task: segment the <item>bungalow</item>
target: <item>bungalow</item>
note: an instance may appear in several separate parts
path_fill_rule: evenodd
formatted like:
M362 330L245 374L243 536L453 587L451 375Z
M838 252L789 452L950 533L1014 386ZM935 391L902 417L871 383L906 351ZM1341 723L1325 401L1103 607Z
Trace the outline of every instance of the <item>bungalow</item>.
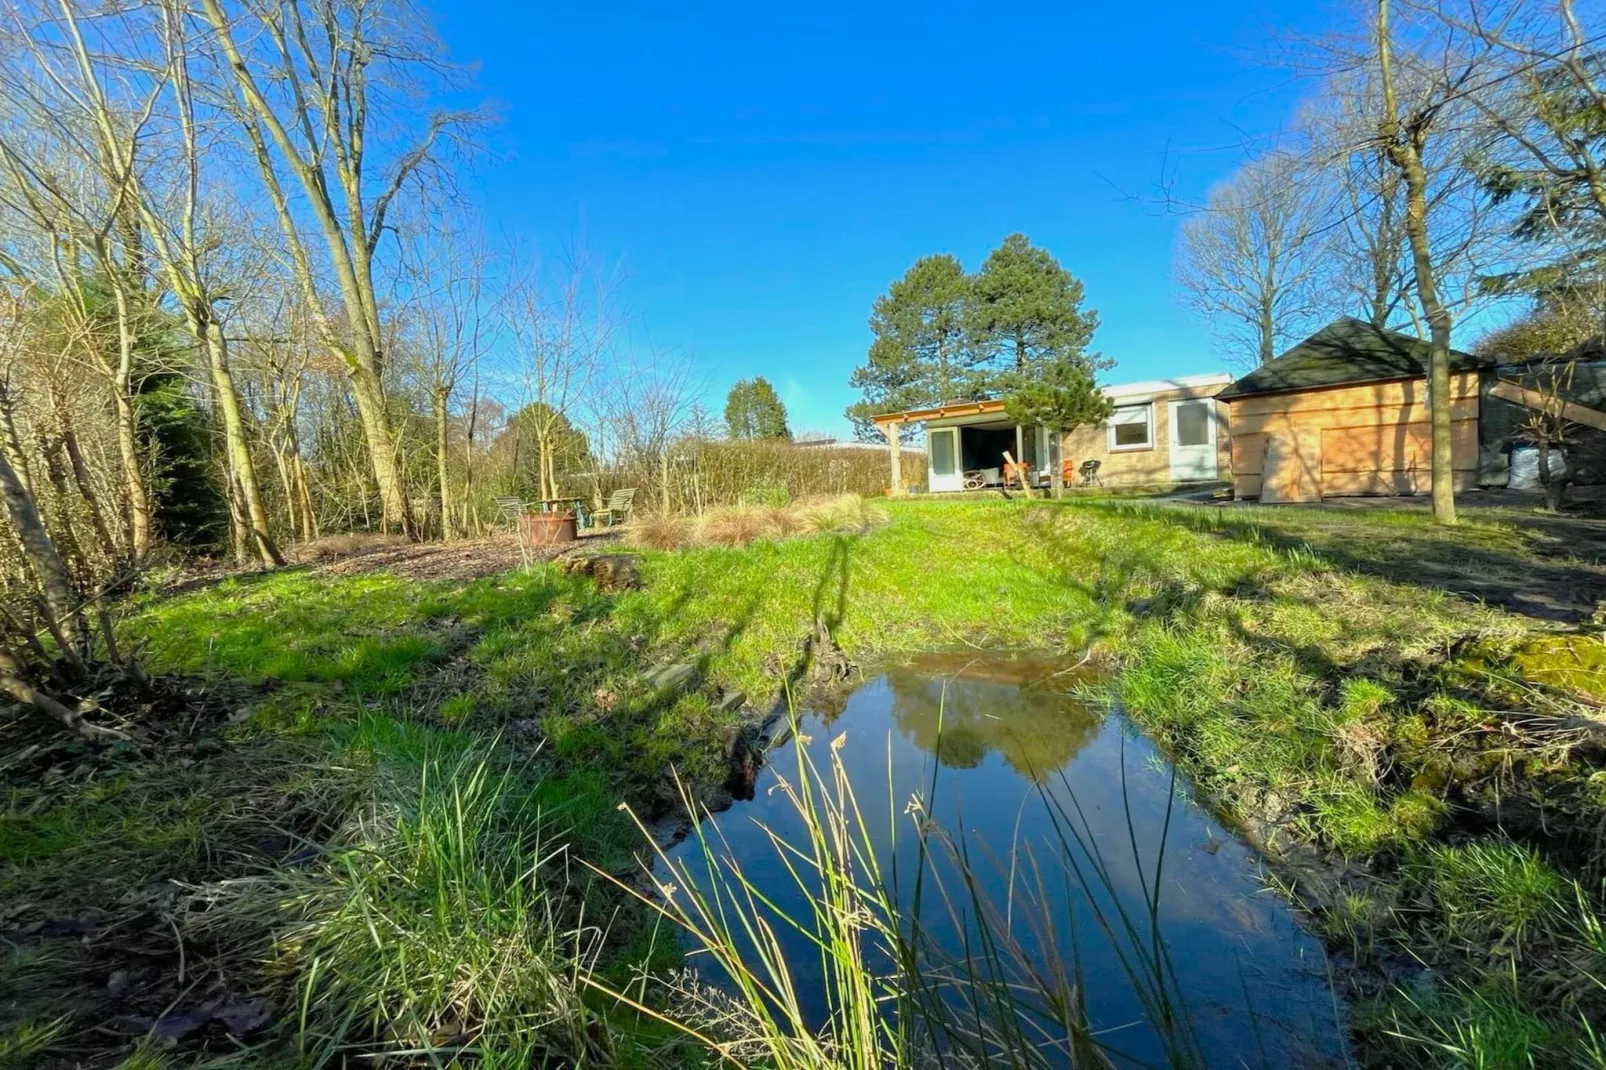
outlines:
M1214 374L1138 382L1103 388L1115 408L1105 423L1057 435L1044 426L1024 427L1009 419L1001 400L962 400L928 408L877 416L873 419L888 437L894 495L906 492L900 445L904 426L913 423L924 424L926 443L926 486L931 493L971 490L1004 485L1007 460L1025 464L1033 486L1049 485L1055 465L1060 465L1066 483L1075 483L1090 468L1104 485L1206 482L1226 478L1230 466L1224 409L1215 398L1232 380L1230 374Z

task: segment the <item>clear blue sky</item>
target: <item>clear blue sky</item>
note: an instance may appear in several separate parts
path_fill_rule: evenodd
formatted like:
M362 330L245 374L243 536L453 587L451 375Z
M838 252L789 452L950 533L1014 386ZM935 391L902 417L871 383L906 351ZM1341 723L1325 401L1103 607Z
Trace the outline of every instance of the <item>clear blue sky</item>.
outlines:
M483 137L490 152L478 179L488 222L553 250L580 238L593 256L626 271L625 296L639 339L690 354L706 378L713 403L735 379L762 373L777 385L797 428L846 434L847 378L867 349L870 303L919 255L951 251L972 268L1009 232L1022 230L1081 278L1103 322L1094 345L1117 362L1111 381L1214 371L1223 366L1203 326L1179 305L1169 276L1179 218L1154 203L1163 171L1175 173L1177 194L1192 198L1233 168L1241 140L1282 126L1302 88L1263 60L1273 32L1321 30L1317 9L1294 0L1122 3L898 3L731 4L535 3L483 0L438 8L439 29L456 60L477 65L477 84L502 117Z

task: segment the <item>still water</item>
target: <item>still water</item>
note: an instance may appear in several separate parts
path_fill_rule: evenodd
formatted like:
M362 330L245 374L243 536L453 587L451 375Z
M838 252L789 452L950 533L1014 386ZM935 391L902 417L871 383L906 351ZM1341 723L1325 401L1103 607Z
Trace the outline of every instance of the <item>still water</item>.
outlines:
M919 857L906 808L917 797L940 827L970 850L970 868L1029 956L1078 966L1098 1042L1119 1065L1166 1065L1170 1048L1149 1019L1127 962L1154 947L1148 904L1155 899L1167 994L1192 1048L1209 1067L1337 1066L1346 1064L1345 1032L1320 944L1299 926L1287 903L1260 880L1256 856L1193 802L1160 753L1119 714L1076 701L1066 693L1078 679L1062 662L1041 658L964 655L928 657L889 667L854 691L840 710L808 713L799 720L799 738L821 771L829 770L833 743L854 788L884 874L897 873L898 899L907 910ZM769 833L794 844L806 842L801 818L776 779L798 777L794 741L777 744L755 784L755 797L709 819L702 832L782 911L795 918L809 917L805 894L782 864ZM805 1012L818 1021L827 1013L818 957L804 936L781 929ZM928 883L920 917L927 934L954 954L972 928L935 902ZM694 874L705 864L694 836L670 851L670 859ZM1078 878L1065 860L1066 815L1082 838L1068 842L1085 875L1101 859L1103 877ZM956 876L951 855L940 855L930 865ZM1135 935L1124 935L1118 905L1133 922Z

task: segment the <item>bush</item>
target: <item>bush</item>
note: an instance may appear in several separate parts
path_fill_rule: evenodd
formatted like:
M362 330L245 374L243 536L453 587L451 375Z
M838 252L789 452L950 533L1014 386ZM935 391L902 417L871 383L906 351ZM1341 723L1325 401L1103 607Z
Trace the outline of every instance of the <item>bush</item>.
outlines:
M745 546L758 538L771 533L773 528L768 521L768 513L743 506L714 510L704 517L699 528L700 541L716 545L736 547Z
M649 549L660 550L670 550L679 549L691 541L692 527L689 521L684 518L660 514L644 514L635 518L625 532L632 543Z

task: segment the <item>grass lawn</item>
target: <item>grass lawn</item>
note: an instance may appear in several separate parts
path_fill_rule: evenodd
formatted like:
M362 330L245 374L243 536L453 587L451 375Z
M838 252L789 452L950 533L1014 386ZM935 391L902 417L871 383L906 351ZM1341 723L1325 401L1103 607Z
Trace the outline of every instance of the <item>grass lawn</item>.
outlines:
M0 828L0 919L35 934L13 942L0 972L10 1030L0 1042L0 1066L119 1050L84 1040L86 1020L204 997L229 1008L259 999L280 1024L246 1061L447 1044L465 1036L496 1057L682 1066L700 1061L694 1044L578 981L591 975L652 1004L651 973L677 961L670 942L579 860L616 875L631 872L636 835L616 805L661 806L667 770L704 782L723 778L725 740L745 717L720 698L735 690L763 710L806 668L804 641L819 621L858 665L889 654L961 647L1094 649L1113 666L1109 692L1173 755L1224 816L1281 863L1276 872L1354 970L1360 1054L1375 1065L1452 1065L1603 1064L1585 1021L1606 1019L1600 835L1606 804L1598 705L1601 638L1591 631L1594 528L1475 508L1453 533L1412 509L1228 509L1106 500L1063 503L899 501L876 529L641 555L642 589L611 594L549 566L470 582L282 571L145 603L124 625L154 670L182 675L231 721L161 754L61 754L61 775L24 777L0 768L10 798ZM700 686L665 695L649 674L665 663L696 665ZM165 943L145 975L123 965L129 943ZM191 982L170 984L176 934ZM128 975L108 992L108 963Z

